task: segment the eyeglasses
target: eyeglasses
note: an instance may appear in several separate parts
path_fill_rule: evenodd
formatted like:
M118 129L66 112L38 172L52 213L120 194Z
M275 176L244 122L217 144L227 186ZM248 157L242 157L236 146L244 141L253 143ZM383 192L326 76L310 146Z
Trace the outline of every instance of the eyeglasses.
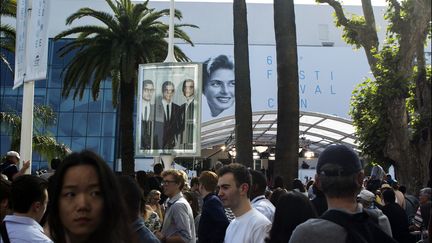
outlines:
M171 183L176 183L176 181L170 180L165 180L161 182L162 187L163 185L167 185Z

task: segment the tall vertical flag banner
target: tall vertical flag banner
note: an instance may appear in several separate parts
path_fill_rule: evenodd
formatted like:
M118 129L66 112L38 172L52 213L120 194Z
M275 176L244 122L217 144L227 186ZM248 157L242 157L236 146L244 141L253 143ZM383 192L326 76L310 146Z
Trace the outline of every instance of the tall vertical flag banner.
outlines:
M17 34L16 43L15 74L14 89L18 87L27 81L32 81L46 79L47 71L48 41L48 22L49 0L32 0L31 9L30 14L28 11L30 7L28 0L18 0L17 11L17 26L16 30Z

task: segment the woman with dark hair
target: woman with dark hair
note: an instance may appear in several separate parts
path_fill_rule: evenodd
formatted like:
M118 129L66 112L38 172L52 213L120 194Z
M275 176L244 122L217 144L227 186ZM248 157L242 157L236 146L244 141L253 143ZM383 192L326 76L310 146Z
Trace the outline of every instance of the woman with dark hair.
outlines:
M285 188L283 180L284 179L280 176L276 176L275 181L274 179L273 189L279 188L278 187L283 189Z
M73 153L67 156L60 165L53 177L53 185L50 196L50 200L49 206L51 210L48 216L48 221L51 238L57 243L69 243L94 242L115 243L130 242L131 235L124 205L114 173L100 157L93 152L85 150L79 153Z
M204 62L203 67L203 93L207 101L212 117L216 117L226 110L232 107L235 101L235 86L234 63L232 57L225 55L220 55L214 58L211 58Z
M295 228L300 224L311 218L316 218L317 215L312 205L307 197L300 193L292 191L281 196L277 204L273 222L272 227L270 231L269 238L266 239L266 243L287 243L289 240Z
M308 194L307 193L304 185L300 179L297 178L292 181L292 186L293 190L301 193L307 197L308 197Z
M277 203L282 195L287 194L288 192L287 190L279 187L275 189L274 190L271 195L270 199L269 199L272 204L276 207Z

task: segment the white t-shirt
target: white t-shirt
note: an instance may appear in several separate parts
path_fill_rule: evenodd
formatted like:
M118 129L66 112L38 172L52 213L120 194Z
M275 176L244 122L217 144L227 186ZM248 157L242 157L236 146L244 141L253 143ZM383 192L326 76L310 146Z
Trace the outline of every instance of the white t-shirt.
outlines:
M227 243L263 243L266 237L267 237L272 225L270 221L262 214L255 209L251 209L251 210L239 217L236 217L229 225L226 231L224 242Z

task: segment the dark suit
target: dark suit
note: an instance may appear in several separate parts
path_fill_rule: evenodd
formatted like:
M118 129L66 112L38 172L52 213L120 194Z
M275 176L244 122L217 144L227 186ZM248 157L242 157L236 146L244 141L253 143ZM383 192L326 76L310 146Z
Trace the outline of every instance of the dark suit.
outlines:
M181 111L180 106L172 102L171 104L170 117L165 114L165 108L163 104L162 99L159 99L155 106L155 111L154 134L154 138L153 149L173 149L175 145L176 140L181 130L180 126L181 124Z
M203 203L201 217L199 222L198 233L198 242L209 243L222 243L224 240L226 230L229 224L228 218L226 217L224 208L221 201L218 196L212 193L203 198Z
M144 150L148 150L152 149L152 143L151 145L152 139L153 124L154 118L154 105L150 105L146 108L148 108L148 117L145 117L144 113L146 112L142 111L141 118L141 141L140 148Z
M180 136L180 149L191 149L193 148L194 138L194 126L195 118L194 114L196 105L194 98L189 104L185 103L181 106L181 116L182 114L181 123L181 131L182 129Z

